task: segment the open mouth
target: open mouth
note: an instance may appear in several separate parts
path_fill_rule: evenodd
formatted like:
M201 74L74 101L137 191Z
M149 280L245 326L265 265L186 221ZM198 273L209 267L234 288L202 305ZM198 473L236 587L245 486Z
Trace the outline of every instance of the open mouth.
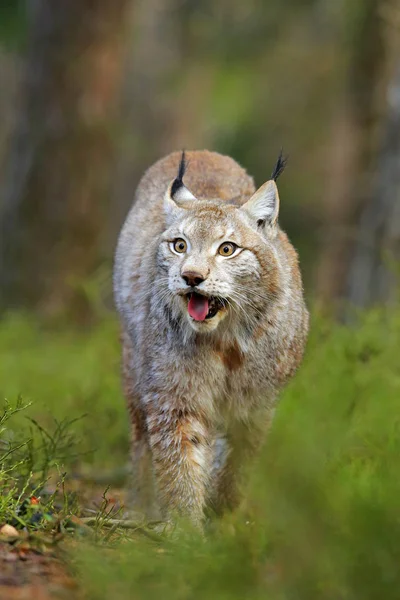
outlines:
M188 304L188 312L191 317L192 318L197 321L204 321L213 318L224 306L223 300L217 297L209 296L209 297L192 291L191 293L187 294Z

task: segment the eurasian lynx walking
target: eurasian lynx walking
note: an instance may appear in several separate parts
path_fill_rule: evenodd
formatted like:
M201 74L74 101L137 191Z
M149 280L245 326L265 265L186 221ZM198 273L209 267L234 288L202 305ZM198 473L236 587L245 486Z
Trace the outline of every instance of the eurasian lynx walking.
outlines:
M122 324L124 386L132 422L132 453L136 508L150 514L156 510L169 520L175 513L189 516L197 524L201 523L205 506L209 505L218 512L236 504L238 474L243 461L257 450L271 421L278 392L294 373L302 358L308 330L308 313L304 303L297 254L278 224L279 197L275 181L284 165L280 158L270 181L256 191L251 177L231 158L207 151L187 152L187 170L184 156L173 152L147 170L137 189L135 202L123 227L117 247L115 266L115 297Z

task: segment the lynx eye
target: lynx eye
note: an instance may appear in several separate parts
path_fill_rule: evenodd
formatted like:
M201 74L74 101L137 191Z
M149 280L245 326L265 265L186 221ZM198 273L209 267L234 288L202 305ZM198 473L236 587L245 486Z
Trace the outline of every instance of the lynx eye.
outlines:
M175 240L174 241L172 245L173 245L173 249L178 253L182 253L186 252L187 248L187 244L186 241L180 238L179 238Z
M218 250L218 253L223 256L232 256L237 248L236 244L235 244L231 242L223 242L225 243L221 244Z

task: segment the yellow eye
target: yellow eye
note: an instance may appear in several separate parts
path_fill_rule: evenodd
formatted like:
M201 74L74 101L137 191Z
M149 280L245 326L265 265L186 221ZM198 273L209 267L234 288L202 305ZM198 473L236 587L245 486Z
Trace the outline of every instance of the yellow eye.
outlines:
M186 241L180 238L179 238L175 240L174 239L173 246L174 250L178 253L182 253L186 252L187 248L187 244Z
M236 244L235 244L231 242L223 242L225 243L221 244L218 250L218 253L223 256L230 256L234 253L237 248Z

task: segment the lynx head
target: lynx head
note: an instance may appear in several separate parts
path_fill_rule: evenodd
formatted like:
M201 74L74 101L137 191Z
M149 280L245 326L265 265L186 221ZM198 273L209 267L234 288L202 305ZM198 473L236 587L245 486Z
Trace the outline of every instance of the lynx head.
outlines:
M270 180L260 187L249 200L240 206L223 202L217 199L199 200L187 189L183 182L186 165L183 152L177 176L169 185L164 200L167 228L162 235L157 264L159 271L157 280L160 286L159 295L177 319L187 321L195 331L207 333L215 330L223 321L228 328L238 322L256 325L261 315L267 313L280 291L279 265L274 243L277 233L277 222L279 207L279 196L275 181L286 164L281 154Z

